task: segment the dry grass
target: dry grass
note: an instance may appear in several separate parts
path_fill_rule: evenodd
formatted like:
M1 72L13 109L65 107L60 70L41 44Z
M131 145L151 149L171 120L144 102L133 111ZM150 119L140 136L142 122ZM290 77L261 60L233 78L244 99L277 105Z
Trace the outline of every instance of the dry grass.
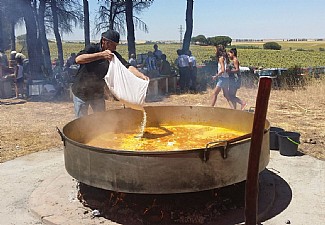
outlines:
M62 143L56 127L62 128L65 124L74 119L73 108L73 104L71 101L65 102L35 102L31 101L23 102L17 102L17 100L0 100L0 121L1 125L0 142L0 162L4 162L23 155L55 147L62 147ZM280 127L288 131L293 131L301 133L301 145L299 145L299 150L304 153L325 160L325 117L323 110L325 103L325 79L311 80L310 83L305 89L299 88L293 90L272 90L269 103L268 115L267 116L272 126ZM150 105L164 104L171 105L209 105L212 91L208 90L207 92L198 94L188 94L164 96L146 104ZM242 87L238 92L238 96L248 102L247 108L255 106L255 100L257 93L257 89L247 88ZM107 106L108 110L122 107L120 103L109 99ZM221 94L217 101L217 106L228 108L228 104ZM310 139L316 141L316 144L311 144Z

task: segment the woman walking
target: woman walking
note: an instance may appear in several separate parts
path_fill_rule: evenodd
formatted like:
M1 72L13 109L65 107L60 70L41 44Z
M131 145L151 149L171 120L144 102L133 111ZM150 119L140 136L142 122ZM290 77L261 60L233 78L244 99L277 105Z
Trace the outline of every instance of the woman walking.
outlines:
M237 48L233 48L229 50L228 55L229 59L231 60L227 71L229 75L229 97L235 110L238 102L241 106L241 110L243 110L247 104L245 104L247 103L236 96L237 92L241 85L241 76L239 66L239 61L237 57Z
M229 59L228 58L225 49L222 45L217 45L216 48L216 59L218 63L218 71L216 75L212 77L213 81L217 79L217 83L215 88L213 91L211 106L215 106L217 99L218 95L222 89L224 96L227 100L231 108L235 108L230 100L228 91L229 85L229 76L226 70Z

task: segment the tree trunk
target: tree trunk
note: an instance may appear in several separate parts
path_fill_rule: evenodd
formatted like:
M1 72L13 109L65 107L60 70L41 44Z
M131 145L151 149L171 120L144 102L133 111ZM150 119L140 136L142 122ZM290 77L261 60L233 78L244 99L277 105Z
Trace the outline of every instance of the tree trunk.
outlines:
M186 30L183 41L183 51L186 52L189 50L190 46L191 39L192 35L193 27L193 0L187 0L186 18Z
M24 6L23 15L26 27L26 39L28 51L29 65L30 65L31 79L42 79L43 77L42 73L41 68L42 63L39 58L41 55L37 50L37 43L34 41L38 39L37 34L37 26L33 9L30 3L30 1L26 0L23 2Z
M0 49L4 49L4 40L3 36L4 38L3 32L4 34L3 29L3 17L4 15L2 2L0 0Z
M11 23L10 40L11 50L14 51L16 50L16 43L15 38L16 40L15 31L15 23L13 20Z
M133 0L127 0L126 3L126 16L127 30L127 34L128 48L129 58L132 53L136 55L135 38L134 28L133 15Z
M115 3L112 1L110 2L110 6L109 21L109 29L112 30L114 29L114 15L115 15L114 11L115 7Z
M50 76L52 75L52 71L51 60L50 51L46 34L46 31L44 22L44 18L46 1L42 0L43 1L40 1L38 18L39 30L39 36L42 48L42 50L44 58L45 71L46 75Z
M58 17L57 10L56 0L51 0L51 7L53 19L53 27L57 45L58 55L59 62L61 67L63 67L64 63L63 53L62 42L61 37L59 31Z
M89 16L89 7L88 0L83 0L84 17L84 30L85 46L86 46L90 44L90 33Z

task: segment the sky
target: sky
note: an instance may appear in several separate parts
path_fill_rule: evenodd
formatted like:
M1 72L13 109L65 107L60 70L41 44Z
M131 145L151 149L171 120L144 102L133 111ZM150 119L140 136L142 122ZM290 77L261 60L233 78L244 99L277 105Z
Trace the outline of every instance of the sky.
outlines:
M325 38L325 0L221 0L194 0L193 18L194 20L192 36L203 35L206 37L211 37L223 35L228 36L233 39L279 39L302 38L314 39L317 38ZM135 31L136 41L145 40L150 41L179 41L181 36L180 27L183 29L182 35L184 35L186 26L185 18L186 4L186 0L154 0L153 4L147 9L142 12L138 17L147 24L149 32L147 33L137 30ZM83 31L76 28L71 35L63 34L63 40L83 40ZM98 7L97 0L89 0L91 29L93 28L94 16ZM98 35L91 35L92 40L100 39ZM124 40L127 38L122 36L121 39Z

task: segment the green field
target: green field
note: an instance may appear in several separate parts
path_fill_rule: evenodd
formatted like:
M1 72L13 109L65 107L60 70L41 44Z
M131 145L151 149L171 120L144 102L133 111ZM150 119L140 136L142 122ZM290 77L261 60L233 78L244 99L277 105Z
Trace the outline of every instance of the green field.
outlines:
M295 50L299 49L310 50L319 51L320 47L321 48L325 49L325 41L276 41L282 48L282 50ZM234 42L231 44L238 46L254 46L258 47L262 49L265 42Z
M282 41L278 43L282 46L282 50L277 51L275 50L263 50L262 47L264 43L260 42L249 42L243 43L241 42L233 43L233 45L238 46L238 56L242 66L255 67L262 67L266 68L271 67L283 67L288 68L296 66L301 67L314 67L325 66L325 51L318 50L321 48L325 49L325 41L314 41L296 42ZM205 62L214 60L215 50L214 46L204 46L192 45L191 50L193 54L197 58L198 64L202 64ZM177 57L176 50L180 48L181 44L159 44L159 48L167 55L167 58L172 64ZM69 42L67 43L63 43L64 56L65 60L72 52L78 52L85 46L81 43L73 43ZM146 53L149 51L153 51L153 44L138 44L136 46L137 54L142 53ZM50 46L52 59L57 58L56 44L51 41ZM127 45L118 45L118 51L127 59ZM257 46L261 49L242 49L243 46ZM300 49L306 50L304 52Z

